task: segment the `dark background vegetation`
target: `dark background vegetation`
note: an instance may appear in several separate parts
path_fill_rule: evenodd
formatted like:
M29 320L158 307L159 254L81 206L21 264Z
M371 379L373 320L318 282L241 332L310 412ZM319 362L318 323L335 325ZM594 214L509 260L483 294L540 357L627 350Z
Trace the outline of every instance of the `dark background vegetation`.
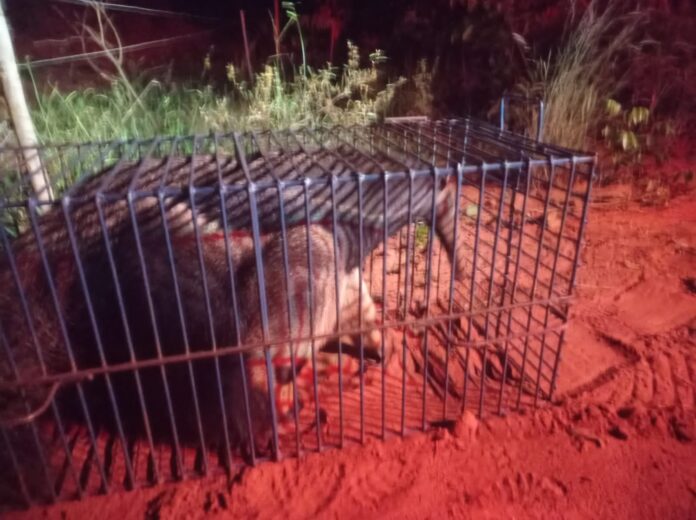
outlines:
M332 25L335 39L333 63L343 63L346 57L346 40L351 38L362 50L383 49L389 58L387 70L392 77L412 75L420 59L427 59L433 70L434 107L438 113L462 113L485 114L504 90L512 88L527 73L526 62L531 56L545 56L558 45L570 20L579 17L588 2L584 0L475 1L439 0L304 0L296 3L307 42L309 64L319 67L329 60ZM274 53L272 22L273 1L157 0L124 0L119 3L182 12L182 17L158 17L116 12L112 16L125 44L205 32L155 49L129 54L128 58L140 71L166 66L169 73L183 77L200 75L202 59L210 50L213 80L222 82L226 63L244 64L244 57L238 10L245 9L252 59L256 69ZM693 68L696 20L694 3L688 0L647 0L640 2L623 2L627 11L636 5L650 14L644 37L658 43L643 52L643 58L632 63L632 80L622 94L625 101L646 104L669 113L692 112L694 108ZM50 0L6 0L7 11L14 30L18 55L41 59L82 51L74 37L75 26L84 16L84 8ZM49 79L78 83L90 79L81 74L86 64L75 63L65 67L45 67L39 72ZM291 33L281 49L296 63L299 49L297 35Z

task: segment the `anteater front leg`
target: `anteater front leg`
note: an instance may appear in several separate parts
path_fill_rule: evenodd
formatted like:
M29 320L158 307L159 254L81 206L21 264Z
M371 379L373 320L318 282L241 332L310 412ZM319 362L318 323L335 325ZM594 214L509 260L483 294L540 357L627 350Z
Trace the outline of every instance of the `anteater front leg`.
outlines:
M361 321L363 330L368 329L368 332L362 335L362 343L366 353L372 357L379 359L382 341L382 334L380 330L374 327L378 324L377 308L374 301L364 280L360 281L359 268L356 268L346 275L346 281L341 299L341 330L361 329ZM361 334L343 335L340 340L345 344L360 348Z

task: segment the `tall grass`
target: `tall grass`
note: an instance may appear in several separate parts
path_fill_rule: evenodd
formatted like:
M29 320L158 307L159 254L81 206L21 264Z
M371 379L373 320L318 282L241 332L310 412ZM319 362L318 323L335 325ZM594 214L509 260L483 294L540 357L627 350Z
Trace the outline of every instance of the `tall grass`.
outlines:
M610 0L602 11L597 7L605 3L593 0L575 27L567 30L564 42L546 58L532 60L530 64L529 79L518 86L518 90L527 95L541 97L545 102L546 108L544 131L544 140L564 146L578 148L586 146L588 136L594 135L602 119L606 98L613 98L626 82L626 67L620 63L638 48L639 31L644 21L644 16L639 12L621 13L615 0Z
M86 50L87 40L101 49L110 65L102 70L88 60L98 75L109 80L109 87L66 92L53 88L47 92L39 88L31 75L36 101L33 117L41 142L79 142L238 130L363 123L381 118L389 108L397 89L405 80L387 84L380 69L386 58L379 49L369 56L370 66L361 68L359 49L348 41L348 59L342 71L329 66L314 71L307 66L304 39L294 2L282 2L287 21L283 29L277 28L276 49L290 29L296 29L300 40L302 62L298 68L287 72L278 56L271 56L268 64L251 84L238 80L235 66L227 66L229 84L226 89L216 91L209 84L197 87L150 81L131 81L125 70L121 41L116 28L101 3L92 3L93 27L85 19L76 31ZM210 67L210 57L206 56L203 62L204 74Z
M304 67L289 80L283 80L279 65L269 65L257 75L252 85L237 79L237 71L232 65L228 66L229 85L226 91L219 92L208 86L197 88L152 80L148 82L132 82L123 74L117 75L106 88L64 92L55 87L44 93L35 85L36 101L32 116L41 142L80 142L209 132L253 129L286 128L340 124L363 124L380 119L386 114L403 79L390 83L384 82L379 65L386 59L380 51L370 54L370 67L361 67L359 49L349 42L349 59L342 71L330 67L314 70Z
M101 89L92 88L68 92L64 92L55 87L44 93L38 93L32 116L40 139L43 143L99 141L117 139L152 137L156 135L178 135L203 131L205 122L202 112L216 106L217 97L210 88L198 89L164 84L153 80L141 86L136 83L127 85L127 79L115 79L108 87ZM131 91L137 92L135 98Z

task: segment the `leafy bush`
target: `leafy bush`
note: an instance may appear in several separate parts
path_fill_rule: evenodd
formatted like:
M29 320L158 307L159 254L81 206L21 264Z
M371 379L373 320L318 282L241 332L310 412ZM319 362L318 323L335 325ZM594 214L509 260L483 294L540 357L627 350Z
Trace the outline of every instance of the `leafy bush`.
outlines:
M640 54L629 66L630 87L622 98L623 103L640 104L649 108L653 122L669 120L678 122L680 130L692 131L696 122L696 30L696 4L680 12L670 12L666 9L656 9L649 12L649 23L646 24L644 38L648 43L644 45Z
M655 157L659 165L664 161L669 150L666 142L672 139L677 134L677 126L672 120L667 118L655 119L649 108L637 105L625 108L617 101L613 99L607 99L605 110L605 120L601 133L605 147L611 159L612 169L604 173L603 178L613 177L620 167L626 166L630 172L639 173L642 169L643 159L648 154Z
M618 101L609 98L606 103L606 123L601 132L607 149L611 152L614 165L626 162L640 162L643 153L648 145L650 136L647 131L650 117L650 112L648 108L640 106L635 106L629 109L624 109Z
M331 66L316 70L308 68L295 76L292 81L283 82L279 66L267 65L262 73L258 74L253 86L237 79L237 71L232 65L228 65L228 76L234 92L220 98L214 108L207 106L200 110L207 126L213 129L238 128L293 128L303 126L312 127L337 124L364 124L381 119L387 113L397 90L406 80L402 78L392 83L385 83L379 67L387 59L379 49L369 56L370 68L361 68L359 49L348 41L348 60L341 75Z

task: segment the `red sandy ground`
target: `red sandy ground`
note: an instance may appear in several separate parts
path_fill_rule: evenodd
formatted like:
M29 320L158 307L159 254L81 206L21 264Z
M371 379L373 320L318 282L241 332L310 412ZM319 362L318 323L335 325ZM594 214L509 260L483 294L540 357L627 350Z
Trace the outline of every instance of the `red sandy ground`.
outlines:
M648 207L626 185L597 189L591 213L574 317L567 336L556 403L537 411L478 420L467 412L454 427L383 442L371 439L366 444L248 469L231 485L222 477L101 497L13 514L8 518L187 518L210 517L298 518L615 518L696 518L696 297L693 286L696 275L696 194L693 180L669 185L673 196L666 206ZM692 168L687 162L675 168ZM660 201L659 194L647 202Z

